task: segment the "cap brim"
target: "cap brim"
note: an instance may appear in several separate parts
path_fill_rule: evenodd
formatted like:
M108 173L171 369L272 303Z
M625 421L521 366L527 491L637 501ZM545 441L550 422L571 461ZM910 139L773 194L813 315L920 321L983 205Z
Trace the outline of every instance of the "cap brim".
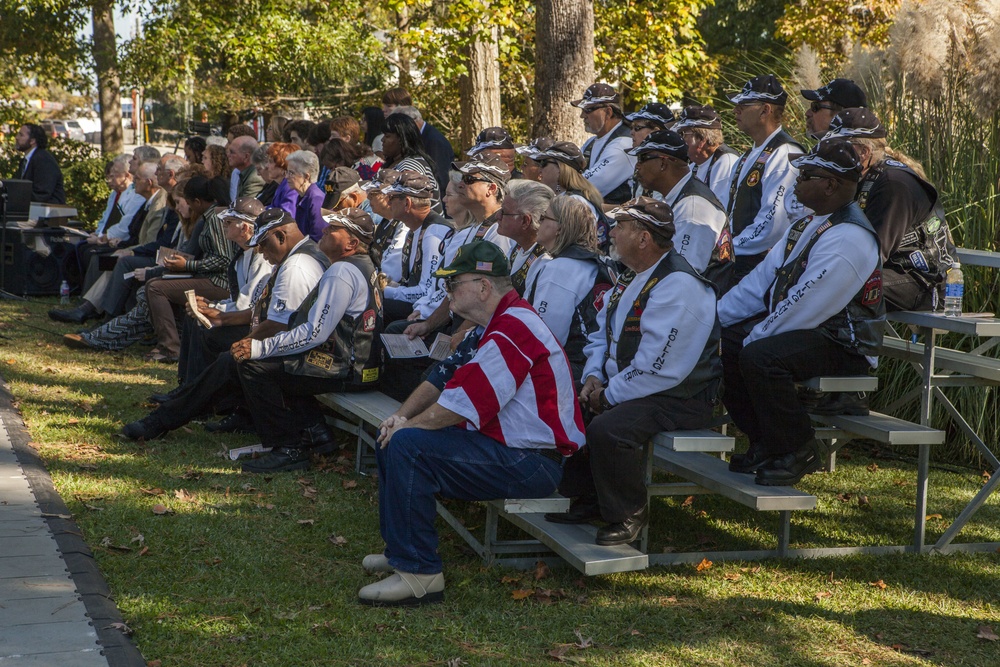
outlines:
M816 90L803 90L805 89L799 91L804 99L812 101L823 101L822 95Z

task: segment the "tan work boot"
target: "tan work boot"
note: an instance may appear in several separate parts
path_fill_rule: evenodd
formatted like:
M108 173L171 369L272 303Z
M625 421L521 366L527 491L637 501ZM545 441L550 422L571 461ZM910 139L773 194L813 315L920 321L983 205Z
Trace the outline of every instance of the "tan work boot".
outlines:
M424 575L396 571L394 574L382 580L364 587L359 592L359 602L364 605L375 606L416 606L443 601L444 580L443 573L430 574Z

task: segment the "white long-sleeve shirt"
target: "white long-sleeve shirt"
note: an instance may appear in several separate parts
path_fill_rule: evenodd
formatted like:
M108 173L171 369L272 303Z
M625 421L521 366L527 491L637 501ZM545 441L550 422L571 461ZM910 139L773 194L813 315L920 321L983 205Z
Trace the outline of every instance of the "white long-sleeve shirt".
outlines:
M391 240L388 246L384 251L382 256L381 271L387 275L391 281L398 283L401 279L402 275L402 250L408 229L405 225L399 224L395 234Z
M608 379L605 395L612 405L666 391L682 383L695 367L713 330L716 317L716 297L713 288L692 276L681 272L673 272L653 287L640 320L641 341L631 364L621 370L616 362L617 343L631 307L659 262L634 277L621 296L612 322L607 321L608 304L614 289L605 293L602 307L597 318L598 328L590 337L584 350L587 360L583 373L584 382L591 375L601 380ZM610 351L608 347L606 329L610 325L612 333ZM603 360L609 351L607 363Z
M629 178L634 172L637 158L625 152L633 147L630 136L618 137L612 136L621 123L602 137L593 139L590 154L590 163L587 169L583 172L583 176L596 187L604 198Z
M688 173L662 198L673 210L675 228L674 247L691 265L698 273L703 273L708 265L720 235L727 222L727 214L702 197L692 195L678 200L681 191L693 176Z
M789 153L801 150L792 144L783 144L774 150L765 164L762 175L762 194L761 205L754 218L740 233L733 235L733 246L737 255L754 255L766 252L783 236L790 223L784 200L786 196L792 193L799 170L792 165L788 158ZM739 178L739 184L744 181L765 148L775 135L782 131L780 125L777 130L752 149L748 157L743 163L739 175L735 174L738 159L734 164L732 178ZM738 221L732 219L733 230Z
M529 286L524 295L532 297L532 305L560 343L565 346L578 305L593 289L598 270L597 265L592 261L556 257L547 262L534 282L534 293Z
M844 308L866 283L879 262L878 244L874 235L855 224L841 223L823 233L808 254L808 264L803 274L789 290L787 298L773 304L767 317L756 325L745 340L745 344L767 337L790 331L814 329ZM787 232L765 259L724 296L717 305L722 326L728 326L765 312L765 297L771 295L777 271L788 262L795 261L817 229L829 216L815 216L806 227L785 261L784 254Z
M422 255L420 280L413 286L406 286L402 285L385 288L384 293L385 298L415 303L427 293L434 291L436 280L432 274L439 268L442 257L439 251L441 242L450 230L448 226L440 224L431 224L425 229L418 228L414 231L409 258L408 269L413 272L418 252L417 247L419 243Z
M366 278L359 269L349 262L334 262L322 275L319 281L316 300L309 310L307 319L293 329L281 332L267 339L252 341L251 359L256 359L297 354L313 348L327 341L344 315L355 317L363 315L368 303L368 287Z
M146 199L140 195L135 191L134 186L130 184L127 189L123 191L119 199L118 204L122 210L122 215L119 221L114 225L109 228L103 230L103 232L109 239L114 238L120 240L126 240L129 236L129 226L134 216L142 207L146 203Z
M728 206L731 183L732 173L740 156L734 153L726 153L718 151L701 165L691 163L690 167L696 178L707 184L722 204L724 209Z
M270 275L273 266L264 259L263 255L256 253L252 248L244 252L237 263L236 270L239 289L236 300L228 299L212 304L214 308L224 312L232 312L245 310L251 307L252 298L258 286L266 281Z

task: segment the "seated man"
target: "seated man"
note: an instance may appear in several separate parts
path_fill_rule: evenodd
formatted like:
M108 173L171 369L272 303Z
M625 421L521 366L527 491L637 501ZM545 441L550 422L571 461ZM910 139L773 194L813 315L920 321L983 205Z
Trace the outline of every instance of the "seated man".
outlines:
M595 416L587 428L588 457L570 458L560 493L576 499L569 512L545 515L547 520L560 523L585 523L602 517L608 524L597 531L596 544L615 545L634 542L648 521L643 445L658 431L703 428L711 418L722 374L718 350L720 327L716 312L716 293L711 283L697 273L673 247L675 230L671 208L662 202L641 196L612 211L617 224L612 228L612 251L629 270L603 296L596 331L589 336L580 400Z
M275 268L268 280L262 282L254 295L252 307L246 310L221 312L201 305L198 309L216 326L249 325L249 338L261 340L286 330L291 317L317 283L330 262L314 242L302 234L291 215L280 209L269 208L258 216L255 223L256 231L247 245L257 250ZM238 380L232 355L227 352L219 355L201 374L174 392L158 408L142 419L127 424L122 432L127 438L149 440L160 436L211 410L219 411L219 404L228 399L231 408L233 389Z
M797 394L795 382L820 375L856 375L866 373L878 352L885 318L878 236L854 199L862 168L855 150L844 140L821 141L807 156L790 156L799 171L794 194L815 213L795 221L763 261L719 301L719 315L724 329L722 350L726 392L723 400L736 425L747 435L751 446L745 454L732 455L730 471L756 474L758 485L791 485L823 466L824 445L817 440L805 405Z
M722 205L727 207L730 191L730 177L734 166L739 158L739 153L724 143L721 118L712 106L694 106L684 107L677 123L671 128L683 137L688 147L688 155L693 176L710 187Z
M573 454L583 442L583 424L568 363L561 347L533 309L512 290L505 254L495 245L480 239L460 248L451 264L436 273L445 279L455 313L484 328L473 358L448 375L434 375L415 390L395 414L381 424L378 451L380 531L386 544L384 553L367 556L362 564L368 571L395 572L392 576L360 589L359 602L379 606L416 605L443 600L444 580L437 545L435 495L466 500L484 500L507 497L535 498L549 496L560 482L562 457Z
M328 225L318 245L332 263L289 321L289 329L264 339L245 338L232 345L232 355L239 365L238 374L261 443L273 450L264 457L243 464L243 471L264 473L308 468L310 455L331 452L336 443L314 396L321 393L369 390L378 387L384 362L380 335L382 328L381 300L377 292L377 271L368 253L374 227L369 215L359 209L351 208L323 216Z

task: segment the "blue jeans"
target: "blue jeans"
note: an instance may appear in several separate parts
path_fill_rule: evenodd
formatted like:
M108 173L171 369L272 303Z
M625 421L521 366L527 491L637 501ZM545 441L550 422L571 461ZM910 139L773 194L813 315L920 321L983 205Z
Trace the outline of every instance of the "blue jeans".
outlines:
M376 449L379 479L380 532L386 544L385 554L393 568L405 572L419 574L434 574L442 571L442 562L437 552L438 536L435 527L436 512L435 495L462 500L486 500L502 498L544 498L554 492L563 472L559 463L532 450L509 448L478 432L450 427L442 430L404 429L397 431L386 449Z

